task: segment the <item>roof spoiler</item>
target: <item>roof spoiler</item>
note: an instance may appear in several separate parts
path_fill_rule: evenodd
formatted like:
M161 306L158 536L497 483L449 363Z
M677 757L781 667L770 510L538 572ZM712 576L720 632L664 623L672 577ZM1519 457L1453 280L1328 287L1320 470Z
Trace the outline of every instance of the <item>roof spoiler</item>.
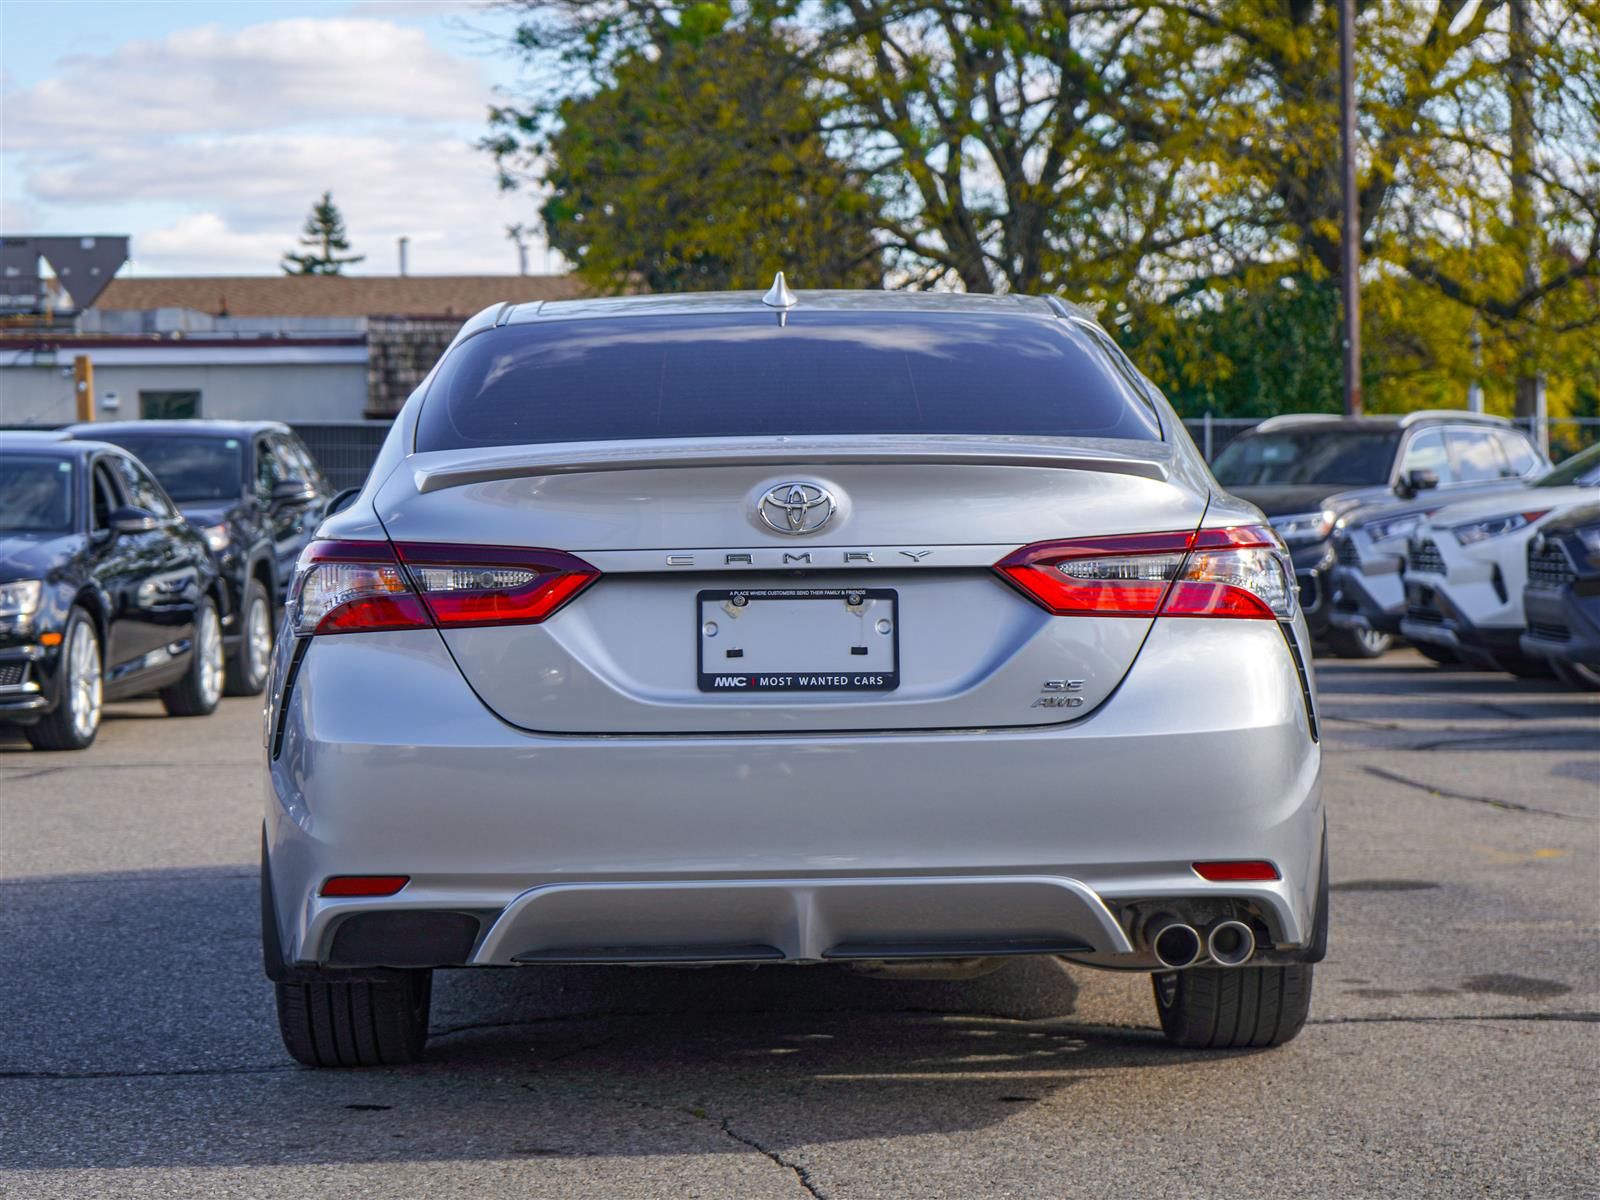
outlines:
M1170 447L1152 442L1143 453L1130 452L1125 441L1108 439L902 438L783 438L726 438L587 443L464 451L438 451L414 455L411 462L416 490L423 494L471 484L547 475L611 471L718 467L914 463L993 465L1115 473L1164 482L1169 478Z

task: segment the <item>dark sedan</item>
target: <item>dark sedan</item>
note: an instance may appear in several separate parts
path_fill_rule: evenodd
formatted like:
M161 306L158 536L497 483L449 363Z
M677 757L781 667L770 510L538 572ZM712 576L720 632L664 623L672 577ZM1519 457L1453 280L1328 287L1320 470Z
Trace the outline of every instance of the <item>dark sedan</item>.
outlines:
M267 421L173 420L95 423L70 427L71 435L114 443L134 453L155 475L210 546L225 586L221 616L227 659L226 694L255 696L264 687L276 627L275 610L281 605L294 564L323 515L333 492L302 443L285 424Z
M221 585L204 539L187 523L149 472L123 449L106 444L72 440L63 434L0 434L0 722L18 725L34 747L51 750L83 749L99 731L102 702L156 691L171 716L205 715L215 709L222 694L223 650L218 610Z

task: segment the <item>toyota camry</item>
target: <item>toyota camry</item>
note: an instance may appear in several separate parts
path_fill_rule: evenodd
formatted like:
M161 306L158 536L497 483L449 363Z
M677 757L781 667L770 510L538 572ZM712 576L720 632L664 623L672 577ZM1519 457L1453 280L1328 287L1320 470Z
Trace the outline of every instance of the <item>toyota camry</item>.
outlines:
M270 685L262 881L264 957L289 1054L316 1067L406 1062L423 1050L434 969L603 964L978 964L1028 954L1153 975L1156 1015L1170 1040L1187 1047L1275 1046L1302 1028L1328 921L1325 828L1310 647L1284 545L1255 509L1221 491L1166 401L1088 314L1053 298L797 291L778 278L771 291L494 306L468 322L399 415L363 490L300 555Z

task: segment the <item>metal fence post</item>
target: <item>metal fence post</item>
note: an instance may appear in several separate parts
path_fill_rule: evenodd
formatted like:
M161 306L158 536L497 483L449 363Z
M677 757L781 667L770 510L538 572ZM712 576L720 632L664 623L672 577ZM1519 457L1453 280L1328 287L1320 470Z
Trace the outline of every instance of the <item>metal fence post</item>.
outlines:
M1208 408L1203 417L1203 453L1207 463L1213 460L1213 445L1212 414Z

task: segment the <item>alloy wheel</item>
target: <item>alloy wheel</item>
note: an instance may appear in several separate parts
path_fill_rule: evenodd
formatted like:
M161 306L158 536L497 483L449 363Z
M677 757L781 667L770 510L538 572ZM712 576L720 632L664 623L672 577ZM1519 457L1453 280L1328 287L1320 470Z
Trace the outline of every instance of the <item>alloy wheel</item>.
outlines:
M98 639L88 623L81 621L74 627L67 655L67 699L74 732L80 740L87 740L97 729L101 717L103 682Z
M219 618L214 607L208 605L203 608L197 648L200 655L200 675L199 679L201 695L208 706L217 703L221 696L225 669L224 654Z
M246 644L246 659L252 683L264 679L269 667L273 640L270 618L266 601L258 596L247 611L245 630Z

